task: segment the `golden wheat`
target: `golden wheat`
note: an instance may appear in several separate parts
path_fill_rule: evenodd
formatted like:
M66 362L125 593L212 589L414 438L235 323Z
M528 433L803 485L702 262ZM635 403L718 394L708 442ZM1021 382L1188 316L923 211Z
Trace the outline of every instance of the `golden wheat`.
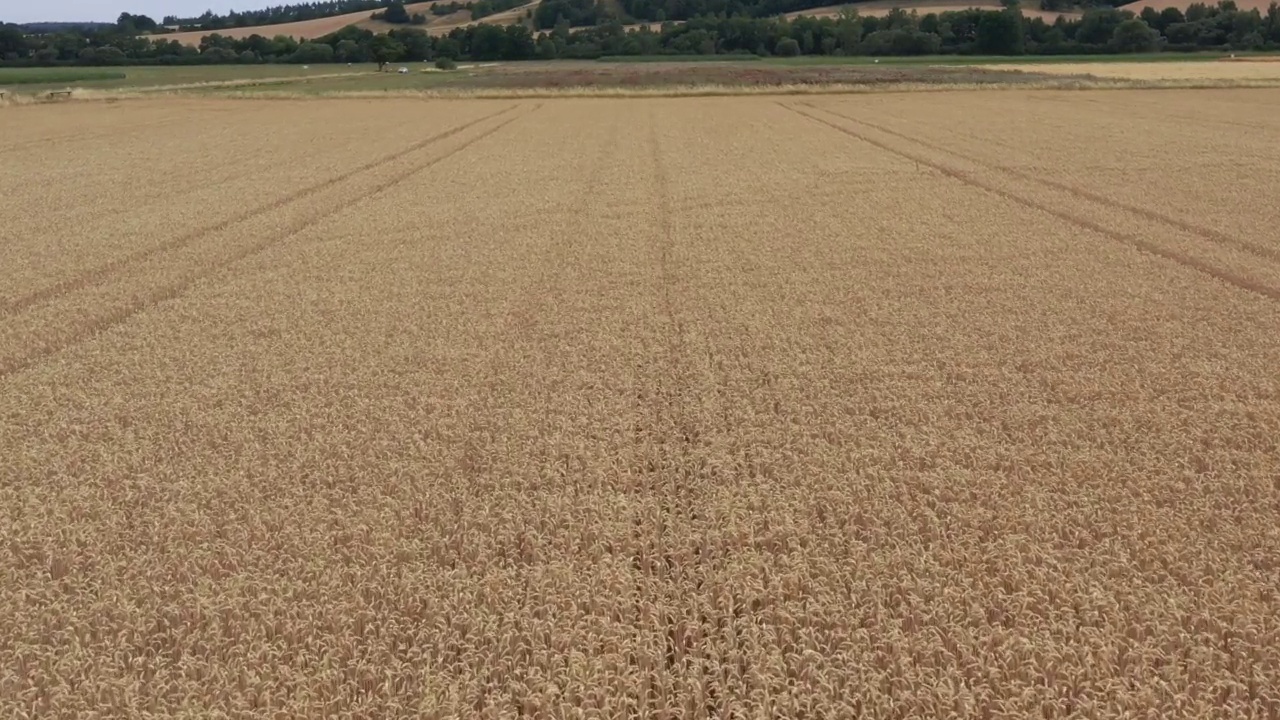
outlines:
M26 107L0 113L0 258L0 717L590 718L1278 717L1280 709L1280 251L1273 91L1029 92L737 98L271 102L173 100Z
M1280 63L1263 61L1260 57L1257 61L1227 61L1217 62L1195 61L1054 63L1031 63L988 66L994 69L1006 68L1028 72L1073 75L1089 75L1100 78L1173 84L1201 82L1212 83L1255 83L1259 85L1280 83Z

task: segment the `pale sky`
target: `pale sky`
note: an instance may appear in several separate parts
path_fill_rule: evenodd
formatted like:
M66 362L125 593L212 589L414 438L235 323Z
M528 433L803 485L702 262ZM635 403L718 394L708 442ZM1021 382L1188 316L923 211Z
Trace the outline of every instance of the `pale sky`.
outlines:
M18 23L48 21L81 21L114 22L122 12L148 15L158 22L166 15L176 15L182 17L196 16L209 9L219 13L224 13L232 9L245 10L287 3L280 0L252 0L235 2L231 0L0 0L0 22Z

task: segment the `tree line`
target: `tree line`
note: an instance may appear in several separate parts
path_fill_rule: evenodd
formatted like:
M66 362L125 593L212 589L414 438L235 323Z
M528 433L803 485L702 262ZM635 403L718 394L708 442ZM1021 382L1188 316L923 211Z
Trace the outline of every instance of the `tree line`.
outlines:
M133 26L32 35L12 25L0 26L0 64L14 66L160 64L387 62L441 59L487 61L642 55L738 54L767 55L929 55L934 54L1033 55L1209 50L1280 50L1280 5L1272 4L1266 13L1240 9L1230 0L1215 6L1194 4L1187 11L1147 9L1140 15L1108 7L1088 9L1078 18L1062 17L1053 22L1023 16L1015 6L1001 11L971 9L921 15L895 10L882 17L862 16L852 9L835 18L799 17L795 19L705 16L679 23L667 22L658 27L628 27L615 18L587 27L574 28L571 19L559 14L546 32L536 32L523 25L474 24L435 38L411 27L398 28L383 36L352 26L324 37L301 43L285 36L236 39L212 32L196 47L133 33Z

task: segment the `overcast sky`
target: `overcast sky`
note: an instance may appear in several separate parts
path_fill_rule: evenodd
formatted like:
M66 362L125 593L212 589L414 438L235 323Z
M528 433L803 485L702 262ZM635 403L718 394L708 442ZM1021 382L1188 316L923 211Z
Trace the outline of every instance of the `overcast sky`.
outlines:
M230 0L0 0L0 22L20 23L46 21L85 21L114 22L122 12L147 15L159 22L164 15L176 15L182 17L196 16L209 9L222 13L231 9L244 10L283 4L282 0L267 0L234 2Z

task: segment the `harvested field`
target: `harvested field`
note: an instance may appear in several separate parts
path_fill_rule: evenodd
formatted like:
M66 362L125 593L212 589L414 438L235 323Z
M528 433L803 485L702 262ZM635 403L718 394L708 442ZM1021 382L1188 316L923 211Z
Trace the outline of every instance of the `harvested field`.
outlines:
M1280 208L1268 200L1280 184L1280 91L1264 90L1053 92L1015 90L819 97L436 102L165 100L0 109L0 525L0 717L349 717L528 718L1276 717L1280 711Z
M302 21L269 25L227 28L215 31L197 30L155 35L155 39L170 40L197 47L203 38L214 33L233 38L242 39L256 34L268 38L284 35L299 40L315 39L335 32L352 24L375 32L385 32L400 27L371 17L377 11L364 11ZM457 27L472 24L470 20L461 21L453 16L439 17L430 13L430 8L440 0L430 0L426 2L405 4L406 11L412 14L422 13L428 17L428 25L416 26L430 33L442 35ZM513 24L518 21L511 10L485 18L486 22L501 24ZM521 6L518 10L522 13L530 6Z

